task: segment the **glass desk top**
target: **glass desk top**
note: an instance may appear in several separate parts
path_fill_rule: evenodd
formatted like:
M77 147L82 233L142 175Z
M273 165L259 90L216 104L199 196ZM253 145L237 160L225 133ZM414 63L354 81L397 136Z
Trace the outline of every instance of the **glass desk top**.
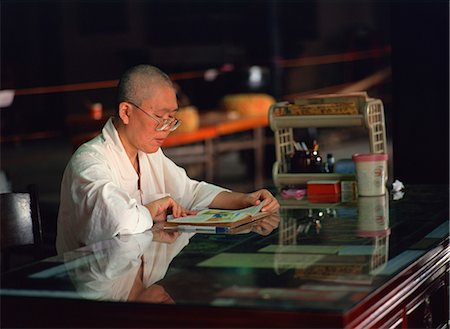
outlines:
M328 205L299 203L282 206L280 213L227 234L211 234L168 232L157 227L145 233L118 237L56 256L2 276L1 296L34 296L67 299L140 302L217 307L231 307L293 311L313 311L345 313L369 297L400 273L446 240L449 234L448 210L449 202L448 186L407 186L404 198L394 201L392 195L360 198L357 203Z

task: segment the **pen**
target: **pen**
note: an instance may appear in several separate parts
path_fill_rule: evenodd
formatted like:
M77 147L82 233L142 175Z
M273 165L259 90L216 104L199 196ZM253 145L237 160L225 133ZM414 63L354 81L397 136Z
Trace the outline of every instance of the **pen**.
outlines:
M228 227L205 226L183 225L178 225L178 229L179 231L188 232L199 232L218 233L224 233L228 231Z
M307 145L303 142L301 142L301 144L304 150L307 151L308 151L308 149Z

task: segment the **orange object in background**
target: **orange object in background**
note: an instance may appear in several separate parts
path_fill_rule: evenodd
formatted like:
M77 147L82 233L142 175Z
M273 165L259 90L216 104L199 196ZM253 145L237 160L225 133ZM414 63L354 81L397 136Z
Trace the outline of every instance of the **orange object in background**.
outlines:
M340 201L341 197L341 185L339 180L323 180L321 181L317 180L312 181L307 181L307 198L309 202L314 202L321 203L319 202L328 203L335 203Z
M194 132L198 130L200 126L200 120L199 113L197 107L191 105L191 106L180 107L180 108L175 117L183 122L178 128L178 129L171 133L171 135Z
M250 117L257 116L267 116L270 106L276 102L273 96L267 94L261 93L245 93L243 94L232 94L226 95L221 99L220 103L220 107L227 113L229 118L232 119Z
M90 115L92 119L97 120L101 120L103 116L103 105L100 103L93 103L90 108Z

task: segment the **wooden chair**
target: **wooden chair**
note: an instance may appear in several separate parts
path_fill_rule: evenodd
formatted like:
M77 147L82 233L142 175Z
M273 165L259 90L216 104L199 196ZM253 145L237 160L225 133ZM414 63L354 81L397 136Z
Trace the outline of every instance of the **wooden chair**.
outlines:
M43 247L43 242L38 192L36 185L29 185L26 193L13 192L0 194L0 211L1 215L0 219L1 229L1 271L3 272L36 260L41 258Z

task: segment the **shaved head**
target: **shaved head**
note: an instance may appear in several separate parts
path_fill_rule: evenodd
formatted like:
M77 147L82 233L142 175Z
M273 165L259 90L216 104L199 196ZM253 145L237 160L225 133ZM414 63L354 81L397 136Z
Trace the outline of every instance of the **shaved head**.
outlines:
M155 89L162 86L166 86L174 88L172 82L168 76L168 75L163 72L155 66L142 64L144 65L138 65L131 68L126 71L121 78L118 85L118 103L126 101L133 102L140 106L143 100L151 98Z

